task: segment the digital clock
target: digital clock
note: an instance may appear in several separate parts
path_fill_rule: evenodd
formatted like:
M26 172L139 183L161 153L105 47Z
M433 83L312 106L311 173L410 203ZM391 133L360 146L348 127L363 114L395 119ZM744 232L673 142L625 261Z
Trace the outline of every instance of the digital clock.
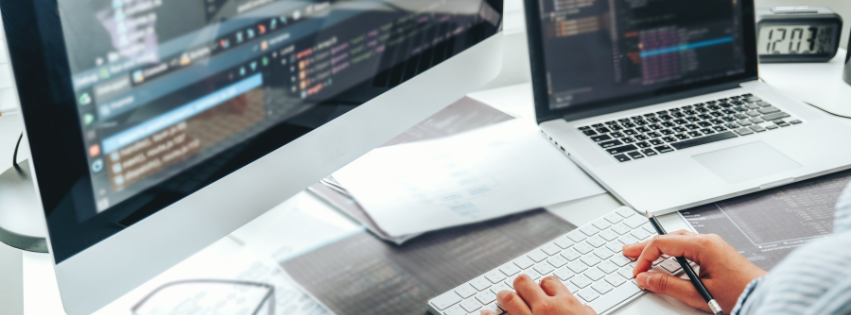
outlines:
M842 20L840 16L825 7L799 6L789 6L757 10L757 51L760 63L801 62L827 62L836 55L841 38Z

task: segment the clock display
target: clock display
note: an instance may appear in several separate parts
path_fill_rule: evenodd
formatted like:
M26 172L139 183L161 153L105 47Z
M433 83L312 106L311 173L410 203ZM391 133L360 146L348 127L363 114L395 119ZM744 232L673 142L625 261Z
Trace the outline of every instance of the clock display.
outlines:
M833 52L834 32L835 26L829 25L777 25L767 26L760 27L758 44L759 42L758 53L761 55L768 55L823 54Z

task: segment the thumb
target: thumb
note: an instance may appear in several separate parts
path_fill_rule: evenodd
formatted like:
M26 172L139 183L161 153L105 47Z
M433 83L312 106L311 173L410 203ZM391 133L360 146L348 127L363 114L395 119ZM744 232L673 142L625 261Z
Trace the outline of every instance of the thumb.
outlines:
M636 276L636 282L642 288L654 292L670 296L687 304L693 307L704 309L708 309L706 304L689 280L682 279L677 277L662 273L654 272L642 272Z

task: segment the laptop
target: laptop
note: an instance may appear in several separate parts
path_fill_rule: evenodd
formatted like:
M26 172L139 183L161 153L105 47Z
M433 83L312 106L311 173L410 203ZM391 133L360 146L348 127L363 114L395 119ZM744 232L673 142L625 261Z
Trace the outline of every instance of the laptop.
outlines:
M666 213L778 186L846 169L851 161L851 128L825 113L789 97L758 79L758 74L753 0L640 0L618 1L525 0L526 17L536 116L540 128L547 138L623 203L641 212ZM801 37L799 41L818 40Z

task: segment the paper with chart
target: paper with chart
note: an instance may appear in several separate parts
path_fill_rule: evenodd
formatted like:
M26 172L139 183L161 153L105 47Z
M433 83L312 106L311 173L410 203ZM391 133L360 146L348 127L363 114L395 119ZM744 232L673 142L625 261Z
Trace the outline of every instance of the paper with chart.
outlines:
M603 193L603 189L556 148L545 140L536 126L526 121L514 120L442 139L405 144L376 149L335 173L334 177L363 207L382 229L392 236L411 234L481 221L523 211Z
M840 195L851 179L851 170L812 179L687 210L680 211L681 216L699 233L714 233L719 235L746 257L764 270L770 270L796 248L814 239L826 237L832 233L835 205Z

